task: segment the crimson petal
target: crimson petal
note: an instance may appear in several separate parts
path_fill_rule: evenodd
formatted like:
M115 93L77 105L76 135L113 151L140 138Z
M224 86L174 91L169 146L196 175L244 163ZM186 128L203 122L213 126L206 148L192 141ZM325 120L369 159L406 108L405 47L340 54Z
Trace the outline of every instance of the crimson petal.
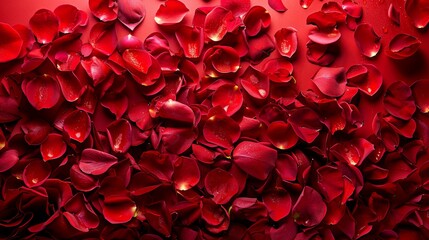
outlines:
M215 7L206 15L204 23L204 31L207 37L211 40L217 42L223 39L227 32L230 31L235 19L232 12L222 7Z
M138 0L140 1L130 0L118 0L118 18L121 23L132 31L144 20L146 14L145 9L143 2L144 1Z
M287 28L283 28L277 31L274 36L275 37L277 49L281 55L290 58L294 55L297 50L298 44L297 34L297 30L295 28L289 27Z
M340 31L336 29L332 29L334 30L328 31L314 30L310 31L308 36L310 40L314 42L322 45L326 45L331 44L336 42L340 39L341 35Z
M339 50L337 44L323 45L310 41L307 44L307 59L312 63L317 64L323 66L329 66L336 58L338 54Z
M250 59L251 64L255 64L253 65L259 64L262 60L266 58L274 51L276 47L270 35L269 35L265 33L252 38L248 39L248 44L249 50L247 55Z
M186 5L181 2L177 0L167 0L164 4L160 5L160 6L155 15L155 21L157 24L165 26L170 25L176 24L181 22L189 10L186 6Z
M20 34L13 28L9 25L5 23L0 23L0 35L2 36L0 39L0 63L7 62L12 60L18 57L20 53L24 42L21 38Z
M247 12L243 19L243 22L246 27L245 31L248 36L252 37L257 35L262 31L266 29L270 26L271 22L271 17L269 13L264 7L260 6L254 6Z
M191 147L193 141L197 138L197 134L195 133L194 129L190 128L179 128L167 127L165 128L160 128L160 136L162 140L163 144L167 151L171 153L180 154L184 152Z
M232 116L235 113L242 107L243 101L243 96L238 86L233 84L225 84L216 89L212 96L212 103L213 107L219 106L223 108L228 116Z
M346 87L346 80L345 71L343 67L333 68L321 67L312 79L314 83L322 93L330 97L339 97L344 94Z
M160 117L176 121L187 123L194 123L195 119L195 117L194 113L190 107L180 102L170 99L166 101L159 107L158 114Z
M428 113L429 111L429 97L428 97L426 89L429 89L429 80L419 80L414 83L411 87L413 95L417 105L422 113Z
M355 30L354 37L357 46L362 54L370 58L376 56L378 53L380 49L381 45L381 37L376 34L372 26L369 24L364 24L366 23L362 24L359 24Z
M321 130L322 126L319 120L319 116L315 112L308 108L300 108L292 112L290 117L288 118L288 122L290 123L296 134L299 137L306 142L309 143L313 142L319 135L319 131Z
M201 29L200 28L185 26L181 26L176 32L175 34L178 41L180 45L184 51L185 56L188 58L198 58L201 54L203 50L204 42L204 35Z
M237 180L235 179L233 175L220 168L216 168L207 173L204 183L206 189L209 194L213 195L213 201L217 204L224 204L228 203L235 194L237 194L239 189Z
M114 152L121 153L125 153L130 148L131 144L131 137L132 131L130 123L125 119L120 119L110 124L107 129L107 133L110 144L111 147Z
M58 34L59 24L58 19L52 11L45 9L40 9L32 16L29 22L30 27L37 39L38 43L44 44L51 43Z
M214 46L206 51L203 57L203 61L205 73L211 77L218 77L218 76L237 72L240 67L240 58L236 50L230 47L226 46Z
M149 151L143 152L140 158L141 159L138 163L139 167L149 172L154 175L159 179L163 181L170 181L174 170L173 165L171 161L166 154L162 154L156 151L151 150Z
M244 171L250 175L260 180L265 180L268 176L273 168L275 167L275 163L277 159L277 152L273 149L264 145L261 143L252 142L248 141L243 141L237 145L233 152L233 161Z
M363 64L361 65L354 65L349 68L346 75L349 83L351 86L355 86L357 87L366 94L370 96L374 96L380 89L382 85L383 81L383 77L382 77L381 73L376 66L369 64Z
M45 121L41 119L35 118L31 119L28 119L24 120L21 126L21 128L25 135L24 138L27 143L31 145L36 145L40 144L45 140L47 136L51 131L52 129L48 122Z
M398 34L392 38L386 51L386 54L390 57L394 59L404 59L409 57L415 54L418 50L421 44L421 41L415 37L407 34L400 33Z
M103 215L107 221L113 224L119 224L128 222L132 219L137 209L136 204L129 197L123 196L112 196L105 199L103 203Z
M361 18L362 14L362 7L358 4L357 3L350 0L344 0L342 4L342 7L345 12L350 16L357 19Z
M87 232L91 229L95 228L99 225L99 221L98 217L87 200L84 194L78 193L72 197L66 204L63 208L67 211L63 213L65 218L66 218L72 226L78 230L83 232Z
M220 5L226 9L230 10L235 16L239 16L244 14L245 13L250 9L251 5L251 4L250 0L221 0L221 1Z
M94 149L91 149L87 148L89 149L84 149L82 152L81 158L79 162L79 167L82 171L82 172L93 175L100 175L104 173L112 166L117 163L118 159L114 156L110 154Z
M0 172L4 172L8 170L14 166L18 161L19 160L18 151L13 149L9 149L11 150L4 151L0 153Z
M298 172L298 168L297 161L291 155L287 154L280 154L277 161L276 162L276 168L277 172L284 182L285 181L292 181L296 179Z
M388 16L393 22L399 26L400 24L400 13L395 6L391 3L389 6L388 12Z
M375 149L373 144L367 140L362 138L356 138L352 140L335 144L331 147L330 151L337 159L342 160L350 164L359 166L369 155Z
M262 72L263 72L268 76L270 80L274 82L281 83L289 82L293 77L292 78L293 69L293 65L289 62L281 58L277 58L279 59L271 59L266 62L263 67Z
M224 148L231 148L233 144L239 139L240 133L240 128L237 122L232 119L226 115L226 113L223 109L219 107L214 107L209 113L208 117L209 117L203 127L203 135L205 139L209 142L217 145Z
M35 187L40 185L44 183L51 173L51 168L49 164L41 160L36 159L32 161L28 163L23 172L22 178L26 186L31 187Z
M89 116L86 112L80 110L76 110L68 115L67 116L64 121L64 125L63 128L70 138L75 140L81 143L89 136L91 128L91 120Z
M267 76L261 72L257 70L251 66L249 66L240 78L241 78L241 84L242 86L246 91L249 95L257 99L264 99L268 97L269 93L269 80Z
M75 6L67 4L66 4L58 6L54 11L54 13L57 17L59 22L59 31L66 34L74 32L78 27L83 27L84 25L85 27L88 22L88 16L85 11L78 10Z
M327 212L327 207L322 198L320 194L314 189L310 187L305 186L300 195L292 210L292 215L295 220L295 222L299 224L307 227L311 227L317 225L321 223Z
M429 21L429 5L427 1L425 0L406 0L405 3L405 10L407 14L413 21L416 28L424 28L428 25Z
M89 0L89 8L94 16L101 20L102 21L112 21L116 19L117 18L118 6L117 2L113 0Z
M110 55L115 51L117 43L117 37L115 29L114 24L108 23L99 22L94 25L90 31L89 42L93 48L95 50L105 55Z
M67 146L63 139L62 135L54 133L50 133L47 137L45 141L41 144L40 149L41 154L44 161L46 161L56 159L60 157L66 152L67 148Z
M98 180L82 172L77 164L73 165L70 169L70 174L69 172L71 182L74 187L78 190L80 191L87 192L91 191L97 187L98 187Z
M69 72L59 72L57 75L57 79L64 97L68 102L74 102L76 101L82 96L86 89L79 80L73 73Z
M267 208L270 218L274 221L279 221L285 217L290 213L292 205L292 200L290 195L285 189L281 188L276 188L272 190L270 190L262 196L263 201Z
M24 92L30 103L34 108L38 110L51 108L56 105L60 98L60 88L58 82L51 77L45 74L45 75L37 77L31 80L24 82L22 86Z
M293 130L293 129L290 124L282 121L275 121L270 124L267 130L267 136L270 142L276 147L282 150L289 149L295 146L299 139L298 137Z
M281 13L284 12L288 10L284 5L282 1L283 0L268 0L268 3L270 7L276 11Z
M197 163L195 159L191 158L183 157L178 157L174 163L174 172L172 178L175 184L176 189L178 190L185 191L190 189L196 185L197 185L200 180L200 171Z
M391 84L388 88L384 97L383 102L386 110L392 115L401 119L406 120L410 119L416 110L416 105L410 87L400 80Z

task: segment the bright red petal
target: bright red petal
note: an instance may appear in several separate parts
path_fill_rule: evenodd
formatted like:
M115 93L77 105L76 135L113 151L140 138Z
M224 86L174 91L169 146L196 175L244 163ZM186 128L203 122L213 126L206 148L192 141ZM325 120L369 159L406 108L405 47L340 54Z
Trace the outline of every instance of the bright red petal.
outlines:
M336 68L331 68L321 67L312 79L314 83L322 93L330 97L339 97L344 94L346 87L346 79L345 72L344 68L340 67Z
M270 142L276 147L282 150L289 149L295 146L299 139L290 124L282 121L275 121L270 124L267 130L267 136Z
M58 34L59 26L58 18L54 14L52 11L45 9L40 9L33 15L29 22L30 27L37 39L38 43L44 44L51 43Z
M407 15L413 20L415 28L424 28L428 25L429 21L429 6L427 1L423 0L409 0L405 1L405 8Z
M357 27L354 34L355 41L361 53L366 56L371 58L377 55L380 49L381 45L381 37L376 34L371 24L361 24L357 26Z
M217 204L224 204L228 203L233 196L238 193L238 183L231 173L229 173L224 170L219 168L216 168L207 173L204 183L206 189L209 194L213 195L213 201Z
M27 187L35 187L40 185L44 183L51 173L51 166L47 163L41 160L32 160L25 168L22 175L23 180Z
M204 35L203 31L199 28L186 26L182 26L177 30L175 34L178 41L180 45L184 51L185 56L188 58L198 58L201 54L203 50L204 44Z
M327 207L322 198L320 194L314 189L310 187L305 186L293 208L292 215L295 220L295 222L299 224L307 227L311 227L317 225L321 223L327 212Z
M212 96L212 103L213 107L219 106L223 108L228 116L232 116L235 113L242 107L243 101L243 96L238 86L233 84L225 84L220 87L216 89Z
M415 54L418 50L421 44L421 41L415 37L407 34L399 33L394 37L392 38L386 51L386 54L390 57L394 59L404 59L409 57Z
M7 62L12 60L18 57L21 51L21 49L23 45L23 41L21 38L20 34L13 28L9 25L5 23L0 23L0 35L2 36L0 39L0 63Z
M357 87L366 94L370 96L374 96L380 89L382 85L383 81L383 77L382 77L381 73L376 66L368 64L364 64L362 65L354 65L349 68L346 75L349 83L351 86L355 86Z
M91 129L91 120L89 116L86 112L78 110L76 110L68 115L64 121L64 127L63 125L64 130L68 135L70 138L82 143L89 136Z
M429 97L427 94L426 89L429 89L429 80L419 80L414 83L411 87L413 95L417 105L422 113L428 113L429 111Z
M44 160L46 161L59 158L60 157L66 152L67 148L67 146L63 139L62 135L54 133L50 133L47 137L45 141L41 144L40 149L41 154Z
M274 221L279 221L285 217L290 213L292 205L292 200L289 193L284 189L282 188L276 188L272 190L270 190L262 196L263 201L267 208L270 218Z
M282 13L288 10L284 5L282 1L283 0L268 0L269 6L276 11Z
M51 77L47 75L42 75L44 76L39 76L27 82L22 85L24 92L28 100L33 107L38 110L51 108L56 105L60 98L60 88L58 82Z
M88 22L88 16L86 12L77 9L75 6L67 4L66 4L58 6L54 11L54 13L57 17L59 22L59 31L66 34L74 32L78 27L83 27L84 25L85 27Z
M124 119L120 119L110 124L107 129L107 133L110 144L111 147L114 152L121 153L125 153L130 148L131 144L131 137L132 131L130 123L128 121Z
M191 158L183 157L178 157L174 163L174 172L172 178L175 184L176 189L181 191L185 191L190 189L196 185L197 185L200 180L200 171L197 163L195 159Z
M277 49L281 55L290 58L294 55L297 50L298 47L297 30L291 27L287 27L289 28L283 28L277 31L274 36L275 37Z
M116 1L110 0L89 0L89 8L94 16L96 17L102 21L106 22L107 21L112 21L116 19L117 17L118 8L118 4Z
M125 26L132 31L144 20L146 14L145 7L143 1L129 0L119 0L118 3L118 18L121 23Z
M189 10L186 6L186 5L181 2L177 0L168 0L163 4L161 5L155 15L155 22L160 25L164 25L164 26L176 24L181 22Z

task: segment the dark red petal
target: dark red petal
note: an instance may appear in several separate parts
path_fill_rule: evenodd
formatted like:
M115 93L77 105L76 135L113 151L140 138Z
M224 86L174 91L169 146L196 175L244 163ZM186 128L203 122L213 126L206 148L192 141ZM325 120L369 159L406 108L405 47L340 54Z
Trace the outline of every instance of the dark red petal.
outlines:
M133 0L119 0L118 3L118 18L121 23L125 26L132 31L144 20L146 14L144 2L140 0L139 1Z
M79 80L73 73L69 72L59 72L57 75L57 79L64 97L68 102L73 102L78 100L80 96L82 96L86 89Z
M4 151L0 153L0 172L4 172L8 170L14 166L18 161L19 160L18 151L13 149L9 149L11 150Z
M292 205L292 200L289 193L284 189L282 188L276 188L272 190L270 190L262 195L262 199L266 207L267 207L268 213L270 217L273 221L279 221L285 217L290 213Z
M276 11L282 13L288 10L284 5L282 1L283 0L268 0L268 3L271 8Z
M262 31L268 28L271 24L271 17L269 13L264 7L260 6L253 6L246 14L244 17L243 22L246 27L245 30L247 35L251 37L257 35Z
M260 143L251 142L247 141L243 141L237 145L233 152L233 161L243 170L250 175L256 178L261 180L265 180L271 172L271 170L275 167L275 163L277 159L277 153L275 150Z
M88 22L88 16L86 12L77 9L75 6L67 4L66 4L58 6L54 11L54 13L57 17L59 22L59 31L65 34L75 32L76 28L85 26Z
M203 50L204 44L204 35L203 31L199 28L186 26L181 26L176 32L175 34L178 41L178 42L184 51L185 56L188 58L198 58L201 54Z
M119 224L128 222L132 219L137 209L136 204L129 198L125 196L117 196L113 197L109 197L104 200L103 209L103 215L107 221L113 224Z
M82 143L89 136L91 128L91 120L89 116L86 112L78 110L77 110L67 115L67 116L64 121L64 127L63 125L64 130L68 135L70 138Z
M414 83L411 87L413 95L417 105L422 113L428 113L429 111L429 97L426 90L429 89L429 80L419 80Z
M160 128L160 136L162 140L163 144L167 151L171 153L180 154L184 152L191 147L193 141L197 138L197 134L195 133L194 129L190 128L179 128L167 127L165 128Z
M30 27L36 37L38 42L42 44L46 44L52 42L57 35L59 27L59 23L57 18L52 11L45 9L40 9L32 16L29 22Z
M228 116L232 116L235 113L242 107L243 101L243 96L238 86L233 84L225 84L216 89L212 96L212 103L213 107L219 106L223 108Z
M333 68L321 67L312 79L314 83L322 93L330 97L339 97L344 94L346 87L346 80L345 71L343 67Z
M72 226L78 230L83 232L87 232L91 229L96 228L99 224L99 220L97 215L87 200L84 194L78 193L69 200L64 207L65 210L64 215Z
M233 176L233 175L220 168L216 168L207 173L204 183L206 189L209 194L213 195L213 201L217 204L224 204L228 203L233 196L238 193L238 184L237 180Z
M20 34L13 28L9 25L5 23L0 23L0 35L2 36L0 39L0 63L7 62L13 60L18 57L21 51L21 49L23 45L23 41L21 38Z
M391 3L389 6L388 12L388 16L393 22L399 26L400 24L400 13L396 7Z
M380 89L382 85L383 81L383 77L382 77L381 73L376 66L369 64L364 64L362 65L354 65L349 68L347 72L346 76L350 85L358 87L362 91L366 94L370 96L374 96Z
M221 0L221 4L220 5L226 9L230 10L235 16L240 16L247 12L250 8L251 7L251 3L250 0Z
M211 40L217 42L223 39L226 34L230 29L235 20L234 16L233 16L232 12L222 7L215 7L209 12L205 18L204 25L204 31L207 37Z
M287 154L280 154L277 161L276 162L276 168L277 172L284 182L285 181L292 181L296 179L298 172L298 166L296 160L291 155Z
M415 37L407 34L399 33L394 37L392 38L386 51L386 54L390 57L394 59L404 59L409 57L415 54L418 50L421 44L421 41Z
M85 173L95 175L100 175L104 173L112 166L117 163L118 159L114 156L104 152L95 149L91 149L87 148L89 149L84 149L82 152L81 158L79 162L79 168Z
M267 136L270 142L276 147L282 150L289 149L295 146L299 139L290 124L282 121L275 121L270 124L267 130Z
M343 178L342 174L336 167L328 166L325 165L317 169L317 184L320 190L320 191L324 196L326 198L327 202L331 202L332 201L336 198L343 194L344 188Z
M145 194L150 192L156 189L161 186L161 181L156 177L150 174L144 173L146 172L138 172L131 177L131 179L130 183L128 187L132 195L137 196Z
M354 35L355 42L359 49L362 54L368 57L373 57L377 55L380 49L381 45L381 37L377 35L374 30L372 26L372 25L364 23L365 24L359 24L356 29Z
M270 83L268 77L263 73L257 70L251 66L249 66L240 78L241 78L241 84L242 86L246 91L249 95L257 99L265 99L268 97L270 89L269 84Z
M89 0L89 8L94 16L101 20L102 21L111 21L116 19L117 18L118 6L117 2L112 0Z
M164 4L160 5L160 6L155 15L155 22L160 25L164 25L164 26L176 24L181 22L189 10L186 6L186 5L181 2L177 0L167 0Z
M96 86L107 79L110 75L111 71L110 67L102 60L95 56L93 56L93 57L89 59L83 60L81 62L82 67L83 67L88 75L93 81L94 86Z
M143 152L140 158L141 159L138 163L141 168L149 172L154 175L159 179L163 181L170 181L174 170L173 165L171 161L166 154L162 154L156 151L149 151Z
M110 124L107 129L107 133L110 144L111 147L113 151L119 153L123 153L127 152L131 145L131 127L130 123L126 120L124 119L120 119Z
M44 161L46 161L59 158L60 157L66 152L67 148L67 146L63 139L62 135L54 133L50 133L47 137L45 141L41 144L40 149L41 154Z
M201 218L204 220L209 231L213 233L219 233L228 229L230 222L229 215L228 213L222 205L218 205L213 202L213 201L208 199L204 199L203 201L201 214Z
M158 114L158 116L164 118L176 121L187 123L194 123L195 119L195 117L194 113L190 107L180 102L170 99L166 101L159 107Z
M200 162L209 164L213 163L216 156L214 152L211 151L203 146L195 144L193 144L192 147L192 151L195 158L200 161Z
M262 72L266 74L269 78L271 81L281 83L289 82L293 77L292 78L293 69L293 65L289 62L287 61L282 58L277 58L279 59L271 59L266 62L263 67Z
M400 80L391 84L388 88L384 97L384 105L386 110L392 115L401 119L406 120L410 119L416 110L416 105L410 87Z
M127 34L129 35L123 37L119 40L117 48L120 53L124 52L127 49L143 49L143 43L139 38L134 36L130 34ZM124 59L118 59L118 61L122 61ZM110 58L111 58L116 55L111 55ZM116 56L118 56L117 54Z
M369 155L374 149L374 145L367 140L363 138L356 138L350 141L342 142L336 144L331 147L330 152L338 159L346 162L350 164L359 166Z
M28 119L24 120L21 126L21 128L25 135L24 138L27 143L31 145L36 145L40 144L45 140L47 136L52 130L52 129L48 122L45 121L41 119L35 118L31 118L33 119Z
M391 126L394 131L403 136L407 138L412 138L416 129L416 122L412 119L408 120L408 121L400 119L397 118L392 116L389 116L384 118L384 120Z
M203 130L203 135L205 139L209 142L217 145L224 148L231 148L233 144L239 139L240 135L240 128L237 122L227 116L225 111L220 107L216 107L210 112L209 117L204 125Z
M110 55L115 51L117 43L117 37L115 29L114 24L108 23L99 22L94 25L90 31L89 42L93 48L95 50L105 55Z
M197 185L200 180L200 171L197 163L195 159L186 157L178 157L174 163L174 172L172 178L175 184L176 189L181 191L185 191L190 189L196 185Z
M336 42L340 39L341 35L340 31L336 29L334 29L330 31L326 31L314 30L310 31L308 36L310 40L316 43L323 45L328 45Z
M277 31L274 36L275 37L277 49L281 55L290 58L294 55L297 50L298 46L297 31L295 28L289 27L287 28L283 28Z
M319 120L319 116L315 112L308 108L300 108L295 110L288 119L288 121L291 125L295 132L297 136L308 143L312 143L319 135L319 131L322 129L322 125Z
M225 46L214 46L206 51L203 58L205 73L211 77L217 77L223 74L235 73L239 70L240 66L240 58L237 52L233 48Z
M146 209L145 210L144 214L150 226L163 235L168 238L171 236L172 226L172 216L169 211L168 207L165 201L161 201L159 202L151 205ZM158 240L158 238L154 238L151 240Z
M317 64L323 66L329 66L336 58L338 54L339 50L339 48L337 44L325 45L323 45L309 41L307 44L307 59L312 63Z
M70 169L70 174L69 172L71 182L72 184L76 189L80 191L87 192L91 191L97 187L98 187L98 180L82 172L77 164L74 164Z
M327 100L320 103L319 104L321 119L320 121L328 128L331 134L333 134L337 131L340 131L345 129L347 123L346 114L344 110L339 104L337 100Z
M424 0L409 0L405 1L405 10L407 14L413 21L416 28L424 28L428 25L429 21L429 11L428 2Z
M248 43L249 51L247 55L250 59L251 64L255 64L254 65L258 64L264 59L270 56L271 52L273 52L276 48L274 43L272 39L268 34L264 33L264 34L256 36L256 37L248 39Z
M295 222L299 224L307 227L311 227L317 225L321 223L327 212L327 207L319 193L311 187L305 186L299 197L292 210L292 215L295 220Z
M22 85L24 94L25 94L28 100L33 107L38 110L51 108L56 105L60 98L60 88L58 82L51 77L45 74L46 75L40 76L28 81L27 83Z
M50 176L51 172L51 168L49 164L41 160L34 160L30 162L29 162L25 168L22 176L24 183L29 187L35 187L40 185L44 183L46 179Z

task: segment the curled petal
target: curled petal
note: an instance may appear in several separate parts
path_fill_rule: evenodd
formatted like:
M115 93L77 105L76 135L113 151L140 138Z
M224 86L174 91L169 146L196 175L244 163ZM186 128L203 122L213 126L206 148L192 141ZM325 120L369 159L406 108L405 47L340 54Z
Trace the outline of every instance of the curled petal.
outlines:
M346 87L346 81L345 70L341 67L337 68L333 68L321 67L312 79L314 83L322 93L330 97L339 97L344 94Z
M311 24L317 26L320 30L324 31L328 31L334 29L335 26L342 22L345 22L346 18L346 14L344 13L342 9L338 9L336 8L340 8L337 3L334 5L326 5L329 6L322 11L320 11L310 14L307 18L307 24Z
M223 75L237 72L240 67L240 58L237 52L233 48L225 46L214 46L206 51L203 58L205 73L211 77L217 77Z
M233 152L233 161L244 171L250 175L260 180L265 180L275 166L275 162L277 159L277 152L273 149L262 144L248 141L243 141L237 145Z
M248 42L249 50L247 55L250 60L251 64L258 64L264 59L270 56L271 52L273 52L276 48L274 43L272 39L268 34L265 33L263 34L253 38L248 39Z
M92 58L86 60L82 60L81 63L82 66L85 70L89 77L93 80L94 86L96 86L107 79L110 75L111 71L110 67L103 61L94 55Z
M251 5L251 4L250 0L221 0L221 6L231 11L235 16L239 16L244 14L245 13L250 9Z
M129 0L119 0L117 4L118 4L118 18L121 23L132 31L144 20L146 14L144 5L143 1Z
M344 188L343 178L342 174L336 167L328 166L324 166L317 169L317 185L318 185L321 192L325 197L327 200L327 202L330 202L336 198L343 194Z
M340 39L341 35L340 31L336 29L334 29L330 31L326 31L314 30L310 31L308 36L310 40L316 43L323 45L328 45L336 42Z
M176 32L175 34L178 41L180 45L184 51L185 56L188 58L198 58L201 54L203 50L204 42L204 34L200 28L185 26L181 26Z
M386 110L392 115L401 119L406 120L410 119L416 110L416 105L410 87L400 80L391 84L388 88L384 97L384 105Z
M91 191L97 187L98 187L98 180L91 176L86 174L80 170L79 166L76 164L77 165L73 165L70 169L70 174L69 172L71 182L72 184L76 189L80 191L87 192Z
M186 5L181 2L177 0L167 0L164 4L160 5L160 6L155 15L155 22L160 25L164 25L164 26L176 24L181 22L189 10L186 6Z
M237 122L236 122L231 118L227 116L225 111L219 107L216 107L211 110L208 117L209 117L204 125L203 130L203 135L206 140L221 147L228 148L232 147L233 143L234 143L239 139L240 133L240 128Z
M64 125L63 128L70 138L82 143L89 136L91 128L91 120L89 116L86 112L78 110L77 110L67 115L67 116L64 121Z
M238 86L233 84L225 84L220 87L216 89L212 96L212 103L213 107L219 106L223 108L228 116L232 116L235 113L242 107L243 101L243 96Z
M131 137L132 131L130 123L126 120L124 119L120 119L110 124L107 129L107 133L110 144L111 147L114 152L121 153L125 153L130 148L131 144Z
M114 24L108 23L99 22L94 25L90 31L89 42L93 48L95 50L105 55L110 55L115 51L117 43L117 37L115 29Z
M32 160L25 168L22 177L25 184L29 187L35 187L40 185L44 183L51 173L51 168L49 164L43 161L39 160Z
M74 32L78 27L82 27L87 25L88 21L88 16L85 11L78 10L75 6L67 4L66 4L58 6L54 11L54 13L57 17L59 22L59 31L66 34Z
M289 149L296 145L299 139L298 137L293 130L293 129L290 124L282 121L275 121L270 124L267 130L267 136L270 142L276 147L282 150Z
M218 205L213 202L213 201L208 199L204 199L203 202L201 214L201 218L205 221L206 225L206 227L210 232L215 233L219 233L228 229L230 222L229 215L228 213L222 205Z
M133 74L133 78L139 83L144 86L154 85L161 74L161 67L156 59L153 58L147 51L139 49L126 49L122 55L126 65L129 71Z
M390 41L388 48L385 53L390 57L394 59L404 59L409 57L415 54L418 50L421 44L421 41L415 37L407 34L399 33Z
M362 6L361 6L355 2L354 2L351 0L344 0L342 4L342 7L345 12L350 16L354 18L358 19L362 17Z
M59 72L57 75L57 79L64 97L68 102L74 102L76 101L82 96L86 89L79 80L73 73L69 72Z
M217 42L223 39L227 32L231 31L234 26L235 20L234 16L233 16L232 12L222 7L215 7L206 15L204 23L204 31L207 37L211 40Z
M299 224L304 226L309 227L317 225L321 223L327 212L327 207L322 198L320 194L314 189L310 187L305 186L299 197L292 210L292 215L295 220L295 222Z
M195 119L195 117L194 113L190 107L180 102L170 99L166 101L159 107L158 112L158 116L168 119L181 122L188 123L194 123Z
M137 37L130 34L126 35L128 36L125 36L119 40L117 48L120 53L122 53L127 49L143 49L143 42ZM110 57L114 56L115 55L111 55Z
M269 78L271 81L281 83L289 82L292 78L293 69L293 65L289 62L281 58L277 58L279 59L271 59L269 60L264 64L262 72L266 74Z
M323 45L310 41L307 44L307 59L312 63L317 64L323 66L329 66L335 60L337 56L339 51L339 46L338 48L337 44Z
M172 178L175 184L176 189L181 191L185 191L190 189L196 185L197 185L200 180L200 171L197 163L195 159L191 158L183 157L178 157L174 163L174 172Z
M51 43L57 35L59 27L59 23L58 19L52 11L45 9L40 9L33 15L29 22L30 27L37 39L38 43L44 44Z
M125 223L131 220L135 213L137 209L136 204L129 198L125 196L115 196L113 197L109 197L104 200L103 205L103 215L107 221L113 224L118 224Z
M310 7L313 1L314 0L300 0L300 6L304 9L306 9Z
M56 105L60 98L60 88L58 82L51 77L45 74L45 75L37 77L27 82L24 82L22 86L23 91L30 103L34 108L38 110L51 108Z
M63 139L62 135L54 133L50 133L47 137L45 141L41 144L40 149L41 154L44 161L46 161L59 158L60 157L66 152L67 148L67 146Z
M354 65L349 68L347 72L346 76L350 85L358 87L361 91L370 96L374 96L380 89L382 85L383 81L383 77L382 77L381 73L376 66L369 64L365 64L361 65Z
M36 145L41 144L52 130L52 129L48 122L45 121L41 119L35 118L31 119L28 119L24 120L21 126L21 128L25 135L24 138L27 143L31 145Z
M4 172L8 170L14 166L18 161L19 160L18 151L13 149L9 149L11 150L4 151L0 153L0 172Z
M288 122L290 123L296 134L300 138L308 143L313 142L319 135L319 131L321 130L322 126L319 120L319 116L315 112L308 108L299 108L292 112L290 117L288 118Z
M87 148L89 149L84 149L82 152L81 158L79 162L79 167L82 171L82 172L93 175L100 175L104 173L112 166L117 163L118 159L114 156L104 152L95 149L91 149Z
M78 193L69 200L64 207L65 210L64 215L71 225L78 230L83 232L87 232L91 229L96 228L99 224L99 220L97 215L87 200L84 194Z
M419 80L414 83L411 87L413 95L417 105L422 113L428 113L429 111L429 98L427 94L426 89L429 89L429 80Z
M337 131L340 131L345 129L347 123L346 114L343 108L339 105L338 101L334 100L327 100L320 103L319 104L320 113L321 117L321 121L329 130L331 134L333 134Z
M388 16L395 24L399 26L400 24L400 13L396 7L391 3L389 6L388 11Z
M362 54L368 57L373 57L377 55L380 49L381 45L381 37L376 34L372 26L369 24L364 24L366 23L362 24L359 24L356 29L354 35L355 42L359 49Z
M289 28L283 28L277 31L274 36L275 37L277 49L281 55L290 58L294 55L298 47L297 30L291 27L287 27Z
M160 128L160 136L162 140L163 144L167 151L171 153L180 154L184 152L191 147L191 146L193 142L197 137L196 133L195 133L194 129L190 128L176 128L171 127L167 128Z
M330 151L337 159L342 160L350 164L359 166L371 153L374 149L374 145L367 140L362 138L356 138L350 141L338 143L331 147Z
M7 62L12 60L18 57L20 53L24 42L23 41L19 33L13 28L9 25L5 23L0 23L0 35L2 36L0 39L0 63Z
M270 83L268 77L264 74L251 66L249 66L246 70L241 77L241 84L242 86L246 91L249 95L257 99L264 99L268 97L269 93L269 87Z
M283 0L268 0L268 3L271 8L276 11L282 13L288 10L284 5L282 1Z
M238 183L234 176L228 172L224 170L219 168L215 168L208 173L207 174L204 181L206 190L209 194L213 195L213 201L217 204L224 204L228 203L233 196L238 193Z
M413 21L416 28L424 28L428 25L429 21L429 5L427 1L423 0L409 0L405 1L405 10L407 14Z
M113 0L89 0L89 8L94 16L104 22L111 21L115 20L117 18L118 6L117 2Z
M270 26L271 22L271 17L269 13L264 7L260 6L254 6L248 11L243 20L243 22L246 27L245 31L247 35L251 37L257 35L262 31L266 29Z
M268 213L270 217L273 221L278 221L282 219L288 215L290 213L292 205L292 200L289 193L284 189L282 188L276 188L272 190L270 190L262 196L263 201L266 207L267 207Z
M169 43L167 39L166 39L164 35L158 32L153 32L155 33L152 33L145 39L144 44L144 48L154 56L166 51L169 51Z

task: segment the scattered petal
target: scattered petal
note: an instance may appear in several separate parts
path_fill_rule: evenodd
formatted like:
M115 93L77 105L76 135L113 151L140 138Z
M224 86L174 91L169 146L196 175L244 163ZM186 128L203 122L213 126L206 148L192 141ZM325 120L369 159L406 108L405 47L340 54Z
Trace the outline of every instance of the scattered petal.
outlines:
M55 38L58 34L59 26L59 22L57 18L52 11L45 9L40 9L33 15L29 22L30 27L37 39L38 43L44 44L51 43Z
M300 195L292 210L292 215L296 223L304 226L309 227L315 226L321 223L327 212L327 207L322 198L320 194L314 189L310 187L305 186Z
M144 20L146 13L143 1L127 0L118 0L117 4L118 6L118 14L117 16L120 22L125 26L132 31Z
M423 0L409 0L405 1L405 10L407 14L413 21L416 28L424 28L428 25L429 21L429 5L427 1Z
M355 42L359 49L362 54L370 58L371 58L377 55L380 49L381 45L381 37L376 34L372 26L369 24L364 24L366 23L362 24L359 24L356 29L354 35Z
M181 22L189 10L183 3L177 0L167 0L164 4L160 5L160 6L155 15L155 22L160 25L166 26L176 24Z
M269 6L274 10L278 12L282 13L288 10L284 5L282 1L283 0L268 0Z
M298 47L297 30L291 27L287 27L289 28L283 28L276 32L274 36L275 37L277 49L281 55L290 58L294 55L297 50Z
M86 112L80 110L76 110L68 115L67 116L64 121L64 127L63 125L64 130L68 135L71 139L75 140L81 143L85 141L85 139L89 136L91 128L91 120L89 116Z
M229 173L224 170L219 168L216 168L207 173L204 182L206 189L209 194L213 195L213 201L217 204L225 204L229 202L234 195L238 193L238 183L231 173Z
M19 33L13 28L9 25L5 23L0 23L0 35L2 36L0 40L0 63L7 62L13 60L18 57L21 51L21 49L23 45L23 41Z
M349 85L353 86L358 87L361 91L370 96L374 96L380 89L382 85L383 81L383 77L382 77L381 73L376 66L369 64L364 64L360 65L354 65L349 68L346 75Z
M321 67L312 79L314 83L322 93L330 97L339 97L344 94L346 87L346 79L345 72L344 68L340 67L336 68Z
M93 175L100 175L106 172L109 168L117 163L118 159L114 156L104 152L95 149L91 149L87 148L89 149L84 149L82 152L81 158L79 162L79 168L80 168L82 172Z
M412 116L416 110L416 105L410 87L405 84L403 81L398 81L391 84L387 89L386 93L384 97L384 106L387 111L394 116L404 120L409 120Z
M390 42L387 51L386 49L386 54L390 57L394 59L404 59L409 57L415 54L418 50L421 44L421 41L415 37L407 34L406 34L401 33L392 38Z
M40 147L40 151L43 159L45 161L56 159L62 156L63 156L67 149L67 146L63 139L62 135L54 133L50 133Z

